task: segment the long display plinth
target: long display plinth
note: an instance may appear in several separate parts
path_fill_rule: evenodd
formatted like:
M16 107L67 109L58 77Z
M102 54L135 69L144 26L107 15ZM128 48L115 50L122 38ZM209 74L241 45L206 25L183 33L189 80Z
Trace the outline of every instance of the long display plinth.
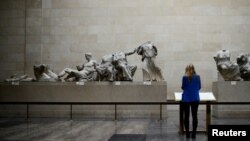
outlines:
M165 102L167 94L167 85L165 81L161 82L93 82L78 83L74 82L21 82L18 84L0 83L0 101L3 102ZM117 113L118 117L159 117L160 109L160 105L117 105ZM114 105L73 105L73 117L114 117ZM29 117L70 117L70 105L32 105L29 109ZM0 117L26 117L26 105L0 105ZM163 106L163 116L166 116L166 106Z

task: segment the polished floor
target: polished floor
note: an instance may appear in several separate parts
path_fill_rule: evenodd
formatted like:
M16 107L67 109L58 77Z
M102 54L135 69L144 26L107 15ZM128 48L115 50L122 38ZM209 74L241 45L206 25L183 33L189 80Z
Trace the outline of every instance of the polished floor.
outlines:
M73 119L73 120L57 118L32 118L27 121L23 119L5 119L7 118L0 119L0 141L113 141L118 138L121 141L133 141L133 138L138 141L142 140L151 141L184 141L188 139L178 133L179 124L178 111L169 111L167 118L161 121L157 119L121 119L114 121L111 119ZM250 118L212 118L212 124L250 124ZM205 130L205 114L202 110L199 113L199 125L198 130ZM207 136L203 133L198 133L196 139L198 141L207 141Z

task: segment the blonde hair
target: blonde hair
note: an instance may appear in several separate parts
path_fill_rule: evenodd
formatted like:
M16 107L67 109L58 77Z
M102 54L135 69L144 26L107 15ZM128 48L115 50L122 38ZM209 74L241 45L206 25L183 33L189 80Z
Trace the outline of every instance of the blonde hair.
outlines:
M195 68L193 64L188 64L186 67L185 71L185 75L190 79L188 80L191 80L193 75L196 74Z

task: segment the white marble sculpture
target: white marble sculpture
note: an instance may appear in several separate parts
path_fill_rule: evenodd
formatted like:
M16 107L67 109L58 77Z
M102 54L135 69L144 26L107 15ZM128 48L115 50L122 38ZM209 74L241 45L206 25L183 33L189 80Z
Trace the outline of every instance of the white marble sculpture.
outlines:
M218 51L214 57L215 63L216 61L217 69L220 73L226 82L227 81L239 81L241 80L239 67L237 63L234 63L230 61L230 56L231 58L230 52L227 50L223 49L223 50Z
M86 63L85 63L81 66L77 66L77 71L76 69L66 68L59 73L58 77L61 78L65 76L67 73L67 77L63 80L71 82L72 81L93 81L97 79L97 70L96 72L97 61L92 59L92 55L91 53L87 53L86 52L85 57L87 61Z
M237 64L239 65L240 73L240 74L244 81L250 81L250 54L248 53L244 53L240 54L237 58Z
M133 79L133 77L137 68L137 66L135 65L128 64L127 57L128 56L133 54L137 51L135 49L135 51L127 53L122 52L118 52L113 54L113 62L112 62L114 66L117 71L116 76L116 80L119 81L132 81Z
M49 67L48 65L44 64L38 64L40 65L35 65L33 66L33 70L35 78L35 79L32 78L27 76L26 74L20 76L14 75L11 76L11 77L4 80L6 82L25 82L38 81L42 81L51 82L60 81L60 80L57 75L57 74L52 71Z
M38 81L47 81L49 82L60 81L60 78L59 80L58 75L51 70L48 65L44 64L40 64L38 65L34 65L33 68L34 74L37 82Z
M157 55L157 50L156 45L155 47L151 41L149 41L141 45L137 48L137 54L142 56L143 68L142 66L143 74L143 81L160 81L164 80L163 76L162 75L161 70L155 63L155 59Z
M101 81L106 81L104 80L113 81L132 81L133 79L133 77L137 68L137 66L128 64L127 57L128 56L133 54L137 51L135 50L132 52L126 53L122 52L112 53L114 54L104 55L106 56L102 57L102 61L100 65L97 68L97 70L100 76Z
M98 77L100 81L109 81L111 82L115 80L115 76L116 72L115 73L116 69L115 71L114 66L112 63L113 59L112 53L111 55L106 55L102 57L102 59L101 64L96 67L96 69L98 73L98 76L100 77Z

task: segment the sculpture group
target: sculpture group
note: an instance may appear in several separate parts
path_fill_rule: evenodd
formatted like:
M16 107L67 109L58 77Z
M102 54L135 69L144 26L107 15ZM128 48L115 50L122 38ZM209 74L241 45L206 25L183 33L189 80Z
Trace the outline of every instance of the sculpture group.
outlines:
M159 81L164 80L161 73L161 69L155 64L155 58L157 55L157 48L150 41L143 44L135 49L131 52L123 53L125 52L117 52L103 56L100 63L93 59L91 53L85 53L85 57L87 62L80 66L76 66L76 69L68 68L63 69L58 75L50 69L48 65L42 64L38 65L34 65L33 70L36 79L30 78L26 75L20 76L19 77L13 76L4 80L7 82L20 81L46 81L50 82L59 81L66 81L70 82L75 81L127 81L133 81L133 77L137 69L136 65L131 64L127 61L127 57L135 53L142 56L143 68L143 81Z
M239 81L243 80L246 81L250 81L250 54L244 53L240 54L237 58L237 63L232 62L230 59L231 56L229 51L224 49L219 51L218 51L214 57L217 67L217 69L225 81Z
M127 57L136 53L141 56L143 77L143 81L160 81L164 80L162 75L161 70L155 63L155 59L157 55L157 48L152 42L148 41L133 50L133 51L125 53L126 52L117 52L103 56L100 63L93 59L91 53L85 53L85 57L87 62L80 66L76 66L76 69L68 68L63 69L58 75L50 69L48 65L44 64L34 65L33 68L35 79L28 77L27 75L17 76L14 75L9 78L5 79L6 82L27 81L49 81L47 82L64 81L70 82L77 81L111 81L109 82L118 81L133 81L133 77L137 69L137 66L129 63ZM214 57L217 67L217 69L225 81L250 81L250 54L246 53L240 54L237 58L237 62L233 62L230 60L231 56L228 50L223 49L217 52Z

